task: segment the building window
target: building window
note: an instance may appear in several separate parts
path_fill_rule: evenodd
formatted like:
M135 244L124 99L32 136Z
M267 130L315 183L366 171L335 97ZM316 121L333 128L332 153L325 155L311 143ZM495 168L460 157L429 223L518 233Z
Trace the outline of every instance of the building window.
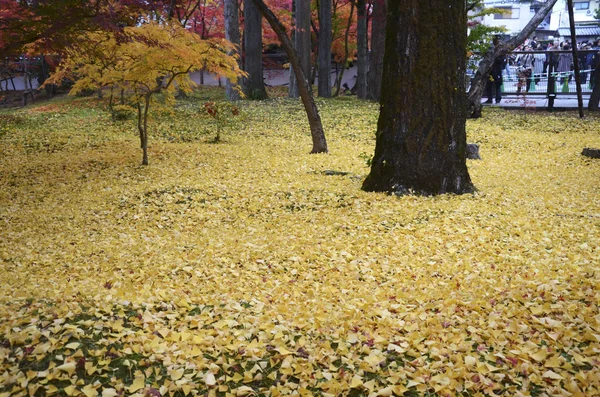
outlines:
M498 7L496 7L497 9L502 10L502 13L494 14L494 19L519 19L520 17L520 8Z
M588 1L585 1L581 2L574 2L573 4L574 10L588 10L590 5L590 2Z

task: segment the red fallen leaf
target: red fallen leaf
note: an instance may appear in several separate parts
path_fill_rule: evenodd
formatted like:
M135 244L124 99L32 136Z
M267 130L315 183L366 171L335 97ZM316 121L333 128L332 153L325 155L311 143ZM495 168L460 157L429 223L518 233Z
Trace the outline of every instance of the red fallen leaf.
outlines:
M35 348L33 346L29 346L24 348L24 356L26 357L31 354L34 350Z
M76 369L79 370L83 370L85 369L86 359L85 357L81 357L76 363Z
M516 366L517 365L519 360L517 358L513 357L506 357L506 360L512 364L514 366Z
M476 383L480 383L481 380L479 375L477 374L476 374L471 377L472 382Z
M160 397L162 396L159 391L153 388L149 388L145 391L144 396L147 397Z

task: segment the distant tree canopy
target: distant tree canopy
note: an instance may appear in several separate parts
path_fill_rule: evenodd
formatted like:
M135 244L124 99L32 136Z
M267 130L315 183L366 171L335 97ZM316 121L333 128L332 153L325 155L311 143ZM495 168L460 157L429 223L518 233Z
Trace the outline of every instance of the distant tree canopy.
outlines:
M138 23L140 16L145 9L145 2L138 0L124 0L120 1L102 0L32 0L28 1L10 0L0 0L0 52L4 54L13 54L25 51L26 46L30 52L42 52L57 51L68 46L81 31L98 29L113 30L126 25L132 26Z
M495 8L485 7L483 0L471 0L467 2L468 21L467 24L468 28L467 53L469 55L474 52L484 53L492 43L494 36L506 32L505 27L487 26L480 22L479 19L485 16L500 12L501 11Z

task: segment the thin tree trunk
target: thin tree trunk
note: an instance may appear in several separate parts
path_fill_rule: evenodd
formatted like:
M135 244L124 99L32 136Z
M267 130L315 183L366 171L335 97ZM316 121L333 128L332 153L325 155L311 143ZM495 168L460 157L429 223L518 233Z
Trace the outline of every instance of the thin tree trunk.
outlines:
M142 165L149 165L148 156L148 131L147 127L148 113L150 105L151 98L151 94L147 94L145 97L145 104L143 118L143 137L142 142L143 158Z
M581 80L579 64L579 58L577 48L576 34L574 17L573 4L573 0L567 0L567 4L569 16L571 37L573 38L572 50L573 58L573 64L575 76L578 105L579 114L580 118L584 118L583 104L581 84Z
M374 0L371 27L371 50L369 60L368 82L367 86L368 94L368 99L379 101L381 92L381 84L384 52L385 48L385 33L387 9L386 0Z
M328 151L326 140L319 112L313 97L312 91L307 79L300 65L300 61L287 34L283 26L262 0L253 0L255 5L267 20L277 35L289 58L294 69L299 87L301 98L306 111L311 131L312 141L313 145L311 153L324 153Z
M351 3L351 8L347 26L345 34L345 47L344 59L341 68L340 72L337 77L336 85L336 89L335 96L338 96L341 88L343 76L347 65L347 61L349 56L349 35L354 9L354 0Z
M363 184L363 190L407 194L413 193L421 194L466 193L474 190L466 165L466 138L465 97L464 92L466 39L465 28L467 19L464 0L407 0L389 3L380 115L377 128L375 152L370 173Z
M116 117L115 112L113 106L113 101L114 97L113 93L113 89L111 86L110 93L110 94L108 106L111 114L111 118L114 123L116 121Z
M312 17L310 19L311 31L315 34L315 39L313 42L311 34L311 50L314 54L315 62L312 62L312 55L311 58L311 75L310 82L311 86L315 84L318 72L318 57L319 51L318 53L319 47L318 49L319 41L319 32ZM318 0L317 2L317 8L318 6ZM318 12L318 7L317 10Z
M31 81L30 77L29 66L29 62L27 56L23 56L23 60L24 78L23 77L24 85L24 90L22 98L22 106L26 106L28 102L27 99L30 95L33 103L33 90Z
M517 36L504 43L500 43L488 50L480 62L468 93L468 117L473 118L477 118L481 117L482 106L481 101L493 62L496 58L503 57L525 41L531 35L552 9L558 0L548 0L536 13L530 21Z
M249 75L244 79L245 83L244 90L247 97L253 99L264 99L268 98L263 79L262 50L262 36L261 13L257 10L253 0L244 0L244 29L245 51L245 62L244 69Z
M600 52L597 52L594 58L594 63L592 66L593 72L590 76L590 82L592 85L592 92L589 99L588 104L588 111L598 111L600 104L600 86L599 82L600 72Z
M367 55L368 51L367 46L367 25L366 4L366 0L357 0L357 80L357 97L360 99L367 99L367 68L368 62Z
M137 106L137 124L140 140L140 148L142 148L143 150L144 144L144 140L143 119L143 114L141 104L138 99Z
M310 23L311 19L310 0L296 0L296 49L304 75L308 77L311 73L311 32Z
M290 64L289 71L289 76L288 97L293 98L297 98L299 94L297 87L296 77L292 66ZM296 28L296 0L291 0L291 34L290 38L295 50L296 42L296 33L297 35Z
M319 19L318 56L318 95L322 97L331 97L331 53L332 31L332 0L320 0L319 5Z
M295 4L294 11L295 18L294 45L295 50L298 55L304 76L310 76L311 69L310 66L311 44L310 35L310 0L296 0L292 3ZM299 91L299 84L294 73L290 73L290 79L289 98L298 98L300 94Z
M169 6L168 10L167 19L170 20L173 18L176 6L177 0L171 0Z
M224 0L225 38L237 47L235 51L227 53L231 56L234 52L239 56L240 35L239 30L239 25L238 4L237 0ZM226 82L226 96L229 101L235 101L240 99L240 95L236 87L240 85L239 79L233 82L228 79ZM239 57L238 59L238 65L239 63Z

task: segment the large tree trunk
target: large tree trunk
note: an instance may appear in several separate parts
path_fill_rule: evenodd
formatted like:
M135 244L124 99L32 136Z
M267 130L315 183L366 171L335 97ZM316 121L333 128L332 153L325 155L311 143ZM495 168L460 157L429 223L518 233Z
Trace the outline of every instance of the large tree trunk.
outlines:
M240 35L239 30L238 0L224 0L225 35L226 39L236 46L237 52L239 56ZM226 80L226 96L228 100L233 101L241 99L239 93L235 87L239 85L239 79L235 81Z
M496 58L505 56L515 48L520 45L531 35L552 9L557 0L548 0L536 13L530 21L517 36L504 43L499 43L488 50L479 64L478 69L472 81L468 94L468 117L473 118L477 118L481 117L482 106L481 101L492 65Z
M376 137L376 146L370 174L363 183L363 190L404 194L413 193L421 194L466 193L474 190L466 165L466 136L465 97L464 93L466 40L466 12L464 0L400 0L389 3L386 36L381 105Z
M318 49L318 95L322 97L331 97L331 53L332 31L332 0L320 0L319 5L319 26Z
M249 74L244 80L244 92L247 97L253 99L266 99L268 96L264 85L263 76L262 53L262 35L261 14L256 8L252 0L244 0L244 24L245 58L244 70Z
M371 51L369 59L369 69L368 74L367 95L370 100L379 101L381 92L381 84L383 64L383 60L385 45L385 34L387 6L387 0L374 0L371 26Z
M262 0L252 0L260 12L267 20L277 35L289 58L297 78L301 98L306 111L311 131L312 141L313 145L311 153L324 153L328 151L326 140L319 112L313 97L312 91L306 76L303 71L298 57L288 36L287 35L283 26Z
M367 54L368 51L367 46L367 25L366 4L366 0L357 0L357 77L357 97L360 99L367 99L367 67L368 63Z
M310 61L311 57L311 48L310 25L311 16L310 11L310 0L295 0L295 37L294 47L298 56L304 75L308 77L311 73L311 65ZM300 94L299 89L299 82L295 80L294 84L290 83L290 88L289 97L298 98Z

